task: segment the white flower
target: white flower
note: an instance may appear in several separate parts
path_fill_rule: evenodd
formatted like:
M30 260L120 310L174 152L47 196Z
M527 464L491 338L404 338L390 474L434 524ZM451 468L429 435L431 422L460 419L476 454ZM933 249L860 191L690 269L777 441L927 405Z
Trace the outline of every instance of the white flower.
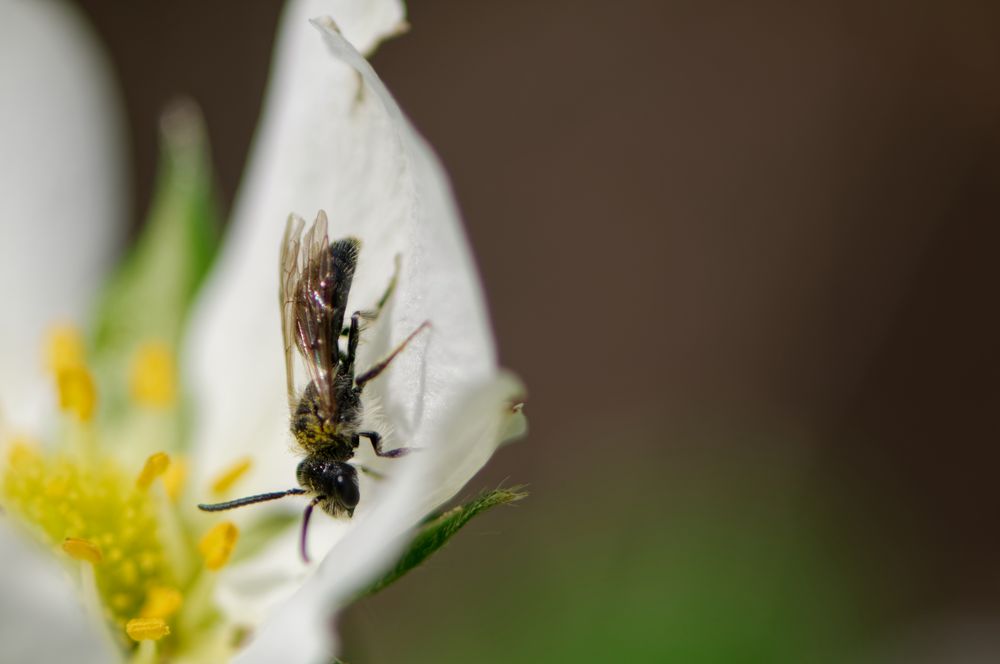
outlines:
M124 194L123 119L104 57L94 43L77 13L64 3L0 1L0 95L0 222L3 234L0 243L0 294L4 313L0 325L0 423L9 429L37 428L42 421L50 391L40 369L42 331L55 320L81 321L91 304L124 226L127 200Z
M0 445L18 432L42 429L51 391L41 371L41 341L44 328L55 320L81 320L102 277L116 237L123 227L125 212L120 114L103 58L75 11L60 3L3 1L0 5L0 167L0 304L4 311L0 324ZM0 661L74 661L98 664L112 660L111 648L96 627L97 617L86 613L62 568L28 543L19 540L0 518Z
M388 371L366 388L365 402L381 404L371 424L386 434L386 446L409 445L422 450L404 459L376 459L369 448L360 450L356 460L386 475L381 481L362 479L362 501L350 522L316 515L309 545L319 565L306 566L299 557L294 527L270 541L258 555L223 570L217 578L217 597L231 623L262 625L241 655L241 661L318 662L328 660L334 646L329 625L337 610L393 563L419 520L458 492L500 444L512 424L511 404L522 389L514 378L499 369L482 295L445 176L431 151L416 133L358 50L367 51L403 27L402 3L387 0L366 2L303 0L290 2L283 19L269 96L225 245L193 317L183 364L198 407L192 464L194 486L201 487L238 460L249 457L250 469L238 488L248 494L294 487L296 458L291 452L277 304L277 251L288 213L312 217L321 209L329 215L331 238L354 235L364 243L348 310L371 308L384 290L398 261L400 282L377 323L366 332L358 366L375 361L425 320L433 326L394 361ZM16 276L31 261L52 260L53 243L12 235L24 212L0 217L5 239L13 237L20 247L7 258L1 289L20 287L10 298L41 303L38 309L10 320L30 320L33 344L52 316L79 316L81 312L46 308L45 292L62 284L71 302L87 296L95 282L68 278L65 271L42 270L28 283ZM32 205L59 168L89 157L82 148L58 156L37 178L27 178L11 196ZM89 198L69 198L63 211L46 212L46 219L99 223L114 218ZM269 511L300 511L304 504L292 498L231 513L235 520L249 523ZM66 248L82 255L98 254L79 274L92 275L111 234ZM5 404L33 367L0 374L0 403ZM42 51L69 40L55 35L51 26L36 38ZM31 355L0 337L0 367L12 355ZM52 625L40 630L25 626L19 634L27 644L44 639ZM86 186L115 194L121 183L113 179ZM89 177L116 175L113 165L85 170ZM88 117L74 117L73 133L87 133ZM88 634L89 624L78 622L65 634ZM83 94L100 98L103 89L82 85ZM101 124L116 116L101 110L92 119ZM10 574L5 551L1 580ZM52 92L70 106L64 89ZM11 538L0 531L0 550ZM90 80L94 73L77 73L77 79ZM30 125L30 115L13 126ZM63 610L63 622L76 618Z

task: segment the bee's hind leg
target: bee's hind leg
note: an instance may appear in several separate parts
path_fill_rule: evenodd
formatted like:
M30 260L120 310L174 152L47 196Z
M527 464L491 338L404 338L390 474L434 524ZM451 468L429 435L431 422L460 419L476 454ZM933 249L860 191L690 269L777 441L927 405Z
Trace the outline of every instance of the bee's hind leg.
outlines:
M430 327L430 321L424 321L385 358L360 375L355 378L356 389L360 392L367 382L375 378L383 372L397 355L422 331ZM349 337L348 352L349 363L352 367L354 356L351 344L351 340ZM358 314L352 317L352 331L355 326L355 318ZM357 341L357 336L355 333L354 338L354 348L356 351Z
M382 438L379 433L372 431L361 431L354 435L352 441L356 448L360 443L360 437L367 437L371 442L376 455L380 457L393 458L397 458L405 455L413 451L418 448L402 447L387 451L383 451L382 446Z
M397 255L394 262L394 270L389 282L383 294L378 301L374 309L358 311L354 313L366 322L372 322L377 320L396 287L400 270L401 256ZM350 336L351 326L346 326L342 329L341 336Z
M344 327L340 333L341 337L348 336L348 347L347 352L340 352L340 360L344 365L353 367L361 326L361 321L370 322L376 321L396 287L400 266L400 258L397 254L395 261L395 266L393 274L386 289L373 310L361 310L354 312L351 318L351 323Z

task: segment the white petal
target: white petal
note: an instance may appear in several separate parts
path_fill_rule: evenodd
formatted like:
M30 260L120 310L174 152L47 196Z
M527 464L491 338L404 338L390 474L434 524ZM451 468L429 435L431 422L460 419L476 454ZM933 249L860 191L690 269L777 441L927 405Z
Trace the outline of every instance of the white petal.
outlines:
M375 496L364 496L351 528L338 543L312 578L278 610L246 652L243 661L267 661L291 641L303 641L300 661L321 661L329 651L305 637L329 634L329 615L389 565L406 541L406 535L425 514L453 496L482 466L511 429L511 403L522 391L517 380L497 369L493 343L477 277L444 174L431 151L410 126L367 62L341 37L328 18L317 22L333 55L360 74L366 86L356 101L333 116L330 104L323 104L324 113L301 130L312 129L314 149L300 154L336 186L318 202L344 230L365 240L361 261L382 262L384 275L392 254L403 254L399 287L383 317L389 319L382 327L397 342L426 319L434 326L395 361L387 373L368 388L381 400L386 419L396 428L400 441L421 448L422 452L378 466L391 475ZM337 61L329 61L310 83L316 94L330 94L345 83ZM380 283L371 273L358 275L359 291L372 298ZM359 450L358 459L367 465L375 465L375 459Z
M402 0L293 0L288 7L289 16L286 20L298 24L320 15L334 16L344 36L360 53L370 55L382 40L405 31L408 27L405 21L405 7ZM302 30L294 28L295 32L302 34Z
M263 551L246 560L229 566L219 572L216 598L221 608L231 620L241 624L252 625L259 624L277 604L286 600L303 584L311 570L302 563L298 553L300 532L298 528L287 530L268 544ZM349 522L323 518L316 516L309 529L308 544L310 551L326 552L341 538L345 529L349 527Z
M342 20L348 35L360 49L369 50L381 39L399 31L403 25L403 5L397 0L301 0L288 3L280 28L272 79L249 163L236 204L228 238L194 316L186 361L201 412L195 437L200 484L249 452L257 461L240 488L268 490L293 486L296 460L289 452L288 418L277 304L277 260L279 243L287 215L294 210L311 217L323 206L338 215L333 225L334 232L346 234L343 221L365 213L361 208L376 197L356 195L357 179L350 175L350 151L365 147L352 136L355 127L338 125L353 105L355 75L346 67L329 68L329 59L307 20L320 13L331 13ZM376 282L385 283L393 265L373 263L382 272ZM275 503L260 509L288 509Z
M354 217L365 200L353 196L354 179L344 177L348 160L338 160L340 170L330 168L321 156L344 156L343 148L357 150L365 160L364 144L350 136L355 127L336 125L352 108L357 76L346 67L330 68L328 54L307 19L323 12L337 15L350 39L361 49L370 50L383 38L403 29L403 4L397 0L302 0L288 3L277 40L274 70L260 125L223 250L194 315L185 360L200 409L195 434L196 486L206 487L210 478L249 453L255 462L238 489L250 493L294 486L296 458L291 452L277 303L277 262L279 242L287 215L294 210L310 215L338 200L352 201L342 208L344 217ZM218 600L238 619L254 622L266 608L293 592L308 571L298 558L297 535L289 534L273 543L261 558L232 566L220 575ZM346 524L324 523L316 518L309 547L318 554L329 549ZM238 522L256 518L268 510L301 511L304 503L290 499L231 514ZM392 270L391 255L388 264L370 263L382 272L376 282L384 284ZM316 86L315 82L329 80L331 84ZM335 224L335 232L345 232Z
M316 22L331 52L362 75L367 93L389 120L380 133L367 136L373 152L393 150L395 167L358 176L362 179L395 183L401 208L387 221L385 213L364 219L364 224L349 229L364 236L372 227L390 237L403 236L400 284L385 314L396 344L423 321L430 321L433 328L394 360L386 375L370 384L373 396L380 401L388 420L401 431L406 443L421 449L406 466L408 479L435 480L424 487L411 513L420 516L452 497L485 462L507 432L512 400L522 393L520 383L497 368L495 348L479 282L446 177L435 156L410 125L368 63L344 40L327 18ZM363 447L358 458L372 465L377 460ZM392 468L399 460L383 461L383 468Z
M125 217L122 117L107 63L90 31L73 5L61 2L18 2L5 0L0 2L0 129L0 308L0 409L6 424L17 430L36 431L52 392L42 374L40 345L45 327L58 320L80 323L112 257L114 239L121 234Z
M102 664L119 660L116 651L106 639L102 628L77 600L78 592L65 573L46 552L28 544L26 540L13 532L6 523L0 522L0 654L3 662L73 662Z

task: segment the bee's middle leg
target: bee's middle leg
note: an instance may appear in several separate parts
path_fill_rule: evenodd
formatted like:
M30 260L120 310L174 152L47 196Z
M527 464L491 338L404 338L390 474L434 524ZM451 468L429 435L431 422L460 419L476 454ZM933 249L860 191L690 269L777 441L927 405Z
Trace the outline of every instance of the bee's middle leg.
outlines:
M369 439L377 456L391 458L397 458L407 454L417 448L402 447L387 451L383 451L382 446L382 437L379 433L372 431L363 431L353 435L353 441L356 448L360 443L360 437L365 437Z

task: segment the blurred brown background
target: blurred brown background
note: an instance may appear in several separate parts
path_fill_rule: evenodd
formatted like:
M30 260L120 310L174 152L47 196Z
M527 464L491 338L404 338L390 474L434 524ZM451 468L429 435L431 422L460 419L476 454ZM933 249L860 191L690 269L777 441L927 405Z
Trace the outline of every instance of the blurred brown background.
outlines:
M504 2L410 2L411 33L384 45L372 61L413 121L438 150L452 177L487 289L504 364L518 370L530 387L531 438L502 451L468 491L508 483L530 483L530 500L476 521L425 568L349 613L343 626L350 661L543 661L606 657L635 661L817 661L840 658L890 660L914 637L1000 621L1000 436L1000 316L996 315L1000 274L1000 6L992 2ZM206 115L225 206L232 202L260 105L280 2L79 0L112 53L129 108L135 159L136 221L148 203L155 162L155 122L163 105L180 93L194 96Z

